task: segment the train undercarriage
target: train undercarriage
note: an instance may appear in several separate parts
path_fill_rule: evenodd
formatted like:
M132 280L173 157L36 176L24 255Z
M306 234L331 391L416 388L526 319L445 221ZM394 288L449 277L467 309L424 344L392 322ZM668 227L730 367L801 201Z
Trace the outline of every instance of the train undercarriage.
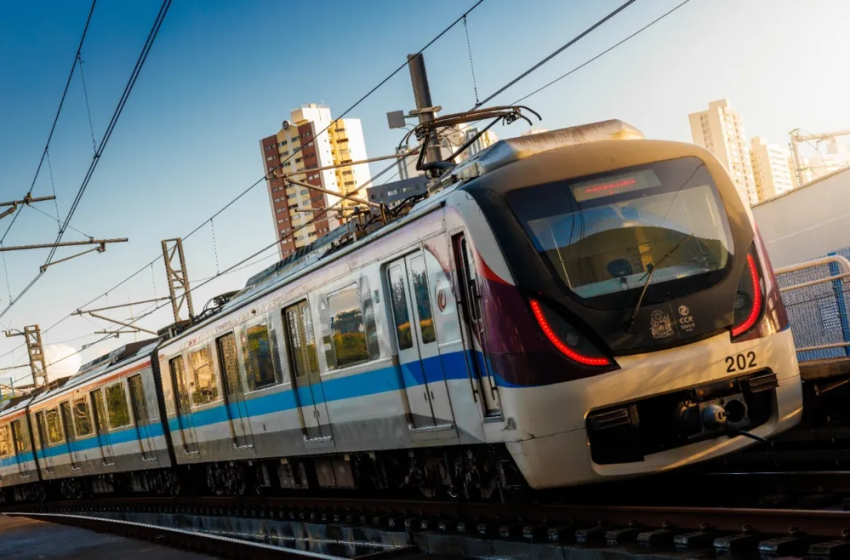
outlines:
M505 493L515 493L525 486L522 475L503 446L471 445L442 448L349 453L310 457L244 460L196 464L128 473L111 473L38 482L0 490L0 501L31 502L58 499L70 500L93 496L153 494L168 496L192 495L231 496L295 493L318 493L338 491L364 491L402 497L409 496L437 499L480 500L505 500Z

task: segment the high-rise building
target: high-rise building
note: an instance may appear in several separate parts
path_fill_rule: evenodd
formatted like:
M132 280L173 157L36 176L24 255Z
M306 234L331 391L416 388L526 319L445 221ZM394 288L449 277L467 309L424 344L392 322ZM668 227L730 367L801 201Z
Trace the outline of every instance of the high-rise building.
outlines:
M709 103L709 110L690 114L689 121L694 143L711 151L724 165L744 198L754 205L758 200L749 153L749 147L742 119L739 113L732 108L728 100L723 99Z
M321 168L368 159L360 120L348 118L333 122L330 109L324 105L308 104L291 111L291 120L284 121L280 130L275 134L259 141L266 173L283 164L279 171L298 181L343 194L349 194L372 179L368 164L351 165L322 170ZM337 227L340 223L339 212L332 212L319 216L311 223L316 210L327 207L339 201L339 197L296 185L286 187L277 177L269 176L267 182L269 198L276 235L281 239L278 250L282 259ZM338 207L348 207L355 203L344 200Z
M758 201L768 200L793 189L795 185L794 175L789 154L778 145L770 144L762 137L756 137L751 140L750 155Z

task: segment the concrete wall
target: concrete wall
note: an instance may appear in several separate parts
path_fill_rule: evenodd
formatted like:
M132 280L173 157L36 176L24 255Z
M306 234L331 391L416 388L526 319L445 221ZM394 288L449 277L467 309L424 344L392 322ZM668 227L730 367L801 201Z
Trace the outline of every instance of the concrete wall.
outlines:
M780 196L753 206L752 212L767 247L773 267L780 267L816 258L838 250L850 246L850 169L845 168Z

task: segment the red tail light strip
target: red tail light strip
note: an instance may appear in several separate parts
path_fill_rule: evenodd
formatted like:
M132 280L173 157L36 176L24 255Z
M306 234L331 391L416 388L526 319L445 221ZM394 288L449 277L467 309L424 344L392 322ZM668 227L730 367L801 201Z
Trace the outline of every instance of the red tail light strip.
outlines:
M753 254L747 254L747 262L751 280L753 283L753 304L751 312L745 321L741 324L733 328L731 332L733 337L744 333L754 326L760 314L762 306L762 297L759 280L758 268Z
M581 364L592 366L606 366L611 364L609 359L602 357L591 357L582 355L569 348L564 342L560 340L550 326L539 303L531 298L530 303L534 314L544 333L549 340L558 350L569 358Z

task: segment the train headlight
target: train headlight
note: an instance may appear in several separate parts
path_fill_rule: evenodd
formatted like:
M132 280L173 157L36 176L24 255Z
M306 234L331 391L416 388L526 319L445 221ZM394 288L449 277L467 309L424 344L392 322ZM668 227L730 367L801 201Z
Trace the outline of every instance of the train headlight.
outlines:
M738 284L734 306L734 322L731 333L733 339L751 330L757 323L762 313L764 299L758 259L754 248L751 248L746 257L746 265Z
M558 314L536 299L530 299L530 303L533 313L545 336L557 350L570 359L582 365L600 367L614 365L612 360L602 354L599 350Z

